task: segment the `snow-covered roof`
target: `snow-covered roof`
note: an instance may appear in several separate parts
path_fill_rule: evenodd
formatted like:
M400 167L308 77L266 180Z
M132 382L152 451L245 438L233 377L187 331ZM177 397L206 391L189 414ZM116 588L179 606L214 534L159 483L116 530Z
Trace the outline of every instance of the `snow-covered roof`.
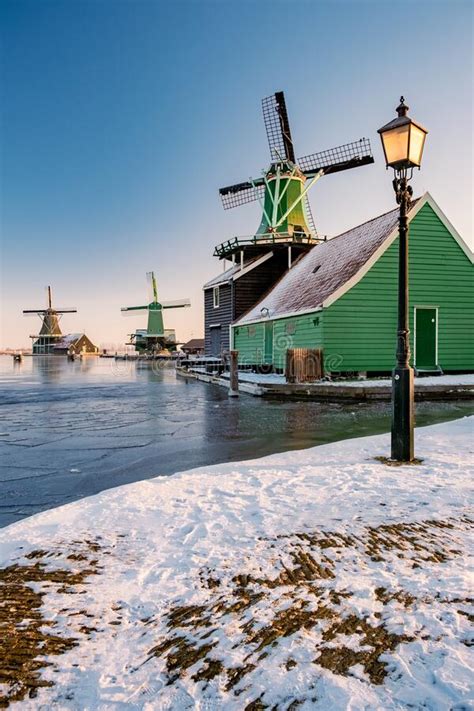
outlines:
M261 309L268 309L269 319L306 311L320 307L358 272L383 244L395 229L399 212L396 208L316 246L298 261L294 265L257 304L236 322L239 325L262 319ZM418 200L412 202L413 209Z
M217 286L224 283L229 283L234 275L240 270L240 265L234 265L207 282L202 288L205 289L212 287Z
M257 256L245 262L242 268L239 262L209 281L204 285L203 289L207 289L225 283L229 283L250 271L259 264L273 256L273 251L262 255Z
M70 334L67 334L62 337L61 340L54 344L54 348L64 348L74 344L81 339L84 333L74 333Z

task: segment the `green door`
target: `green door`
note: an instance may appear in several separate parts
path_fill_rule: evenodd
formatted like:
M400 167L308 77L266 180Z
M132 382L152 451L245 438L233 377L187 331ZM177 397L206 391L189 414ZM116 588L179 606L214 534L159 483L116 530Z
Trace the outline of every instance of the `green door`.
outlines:
M264 329L264 364L271 364L273 360L273 322L272 321L268 322L265 322Z
M415 365L417 369L436 369L437 365L437 309L433 308L415 308Z

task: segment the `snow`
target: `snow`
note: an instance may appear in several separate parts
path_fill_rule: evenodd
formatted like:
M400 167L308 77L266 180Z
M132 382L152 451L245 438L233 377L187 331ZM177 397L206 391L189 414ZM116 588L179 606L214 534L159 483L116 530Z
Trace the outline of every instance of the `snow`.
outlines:
M474 386L474 374L452 374L448 375L426 376L415 377L414 381L417 388L432 386ZM324 382L326 384L334 386L361 387L391 387L391 378L381 378L377 379L345 380Z
M469 709L472 656L468 628L470 577L467 512L471 493L474 416L417 430L416 449L421 465L390 466L374 458L389 453L389 435L360 438L243 462L217 465L131 484L37 515L3 529L0 535L2 565L38 566L45 571L90 571L85 581L75 584L30 582L34 590L43 592L42 610L51 634L75 638L78 645L49 657L40 677L55 684L19 701L22 708L187 710L300 709ZM25 616L23 627L33 623Z
M415 378L415 385L418 389L423 387L432 386L474 386L474 374L466 374L454 375L424 376ZM391 387L391 378L370 379L350 380L317 381L316 385L329 385L335 387ZM246 382L257 383L262 385L281 384L285 384L285 376L273 373L271 374L261 374L239 371L239 381ZM227 373L223 377L229 377Z

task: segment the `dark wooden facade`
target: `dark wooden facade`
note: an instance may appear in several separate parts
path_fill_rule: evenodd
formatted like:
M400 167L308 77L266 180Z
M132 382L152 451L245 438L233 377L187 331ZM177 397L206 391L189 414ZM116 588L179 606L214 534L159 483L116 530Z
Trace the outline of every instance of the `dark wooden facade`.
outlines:
M238 266L233 267L222 274L221 278L217 277L206 284L204 288L205 318L205 355L219 357L222 353L230 350L230 327L233 321L239 318L257 303L264 294L288 271L289 257L287 249L280 249L262 258L245 262L242 269ZM214 305L214 289L219 289L218 306Z
M220 356L223 351L229 350L230 345L229 341L230 325L233 319L233 307L232 298L233 286L232 281L227 281L212 286L204 290L205 310L205 354L209 356ZM219 288L219 306L214 308L214 288Z

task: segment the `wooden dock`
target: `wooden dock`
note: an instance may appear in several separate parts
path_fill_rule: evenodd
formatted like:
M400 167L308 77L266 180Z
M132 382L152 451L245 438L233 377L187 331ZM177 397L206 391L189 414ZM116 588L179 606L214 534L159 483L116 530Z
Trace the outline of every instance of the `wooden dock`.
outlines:
M325 382L309 383L271 383L263 381L249 382L239 379L239 392L259 397L281 399L308 399L318 401L334 402L343 401L389 401L391 397L391 383L387 379L387 385L370 385L365 381L361 381L360 385L346 385L343 380L330 383ZM474 386L467 384L456 385L443 383L426 385L415 382L415 401L474 400ZM228 376L195 371L177 366L176 371L180 376L191 378L229 388L229 380Z

